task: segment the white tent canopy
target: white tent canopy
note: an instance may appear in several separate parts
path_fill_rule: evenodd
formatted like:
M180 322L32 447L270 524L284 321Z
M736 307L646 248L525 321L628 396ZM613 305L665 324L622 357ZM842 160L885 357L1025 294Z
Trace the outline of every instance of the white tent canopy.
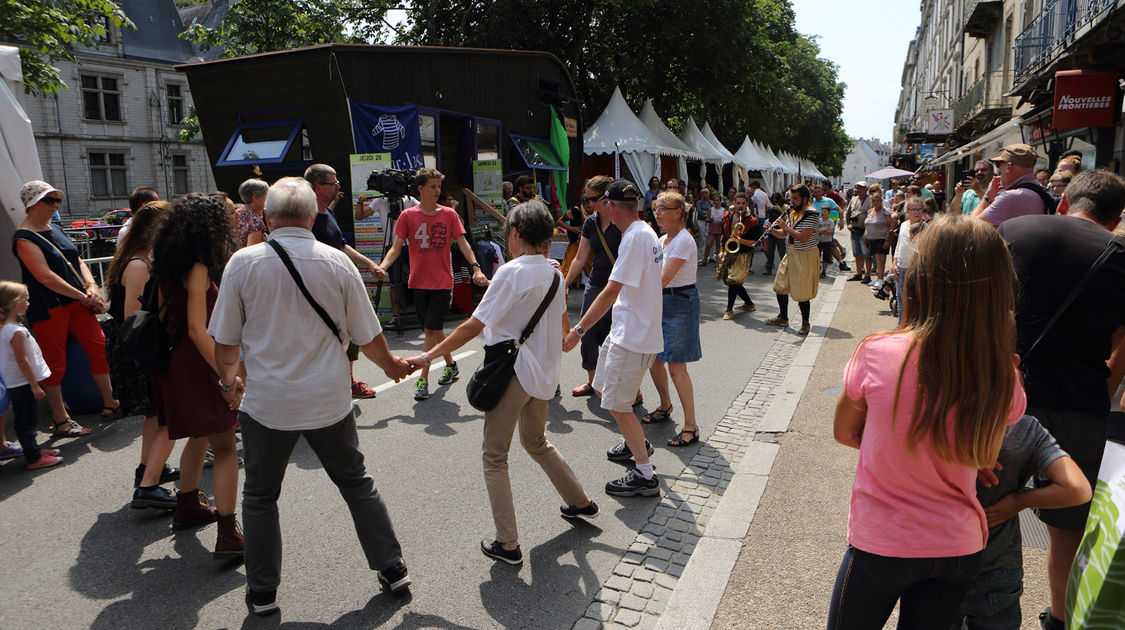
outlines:
M639 115L639 119L663 144L682 150L682 154L678 156L678 175L681 180L688 181L686 162L687 159L702 161L703 157L700 153L694 150L678 138L665 126L655 110L651 97L645 103Z
M27 216L20 199L19 191L24 182L42 178L42 172L30 120L18 102L16 94L23 89L19 49L12 46L0 46L0 199L8 220L0 219L0 241L10 243L16 226ZM0 278L19 278L19 266L8 248L0 256Z
M683 155L683 150L662 141L631 111L618 86L614 91L605 109L592 126L587 129L583 138L583 150L586 155L609 154L620 154L640 187L645 187L649 179L659 172L659 154L677 157Z
M757 147L755 143L750 140L748 136L744 136L744 140L739 149L735 153L736 160L744 164L749 171L758 171L762 174L763 183L767 191L773 193L776 189L776 182L775 163L764 155Z
M746 165L740 162L717 138L709 124L706 121L700 131L704 137L714 146L723 153L727 161L734 164L734 171L732 171L735 181L730 184L732 186L736 185L741 178L743 185L748 184L749 178L748 178Z
M724 154L725 148L721 151L717 148L704 136L695 122L693 117L689 116L684 128L679 137L685 144L702 155L705 161L715 166L717 171L720 175L720 185L722 185L721 176L723 164L730 161Z

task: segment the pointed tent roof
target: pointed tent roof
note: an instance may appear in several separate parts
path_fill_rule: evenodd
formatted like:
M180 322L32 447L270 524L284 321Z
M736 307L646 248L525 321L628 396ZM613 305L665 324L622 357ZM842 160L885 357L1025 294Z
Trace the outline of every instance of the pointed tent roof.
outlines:
M735 159L745 166L749 170L757 171L766 170L773 168L754 150L753 145L748 136L744 136L744 140L739 148L735 153Z
M697 152L703 155L704 161L721 163L729 161L724 155L705 138L696 124L693 117L689 116L684 128L678 137L688 146Z
M639 119L662 143L680 150L683 157L695 160L703 160L702 155L685 144L670 131L662 121L656 112L651 97L645 103L639 115Z
M682 150L661 141L631 110L625 101L618 86L614 91L605 109L593 125L586 130L583 139L583 150L586 155L601 154L611 154L616 151L625 152L638 152L677 156L682 155Z
M767 156L772 157L773 160L781 170L785 173L791 173L795 174L796 170L782 157L782 152L775 152L767 145L763 145Z
M784 166L772 152L763 145L755 141L750 141L754 149L763 159L768 164L770 169L776 172L780 168L782 172L785 170Z
M703 126L700 130L701 134L723 155L726 161L734 162L736 161L734 155L724 146L718 140L708 122L705 122Z

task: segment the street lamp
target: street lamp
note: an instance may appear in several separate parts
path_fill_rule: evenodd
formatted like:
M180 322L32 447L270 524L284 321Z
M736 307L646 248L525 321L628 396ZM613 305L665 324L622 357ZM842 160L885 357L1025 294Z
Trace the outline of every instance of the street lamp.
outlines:
M939 94L943 95L947 95L950 93L948 91L941 90L937 91L932 91L924 93L924 100L927 101L927 105L934 105L933 101L937 101ZM944 98L941 100L944 102Z

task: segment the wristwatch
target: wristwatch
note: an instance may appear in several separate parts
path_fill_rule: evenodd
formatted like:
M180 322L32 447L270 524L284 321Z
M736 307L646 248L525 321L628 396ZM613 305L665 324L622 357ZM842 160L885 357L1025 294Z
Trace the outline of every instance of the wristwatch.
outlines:
M469 265L472 267L474 267L481 268L481 264L480 266L479 262L473 262Z
M429 356L427 352L423 352L419 357L422 362L426 365L430 365L431 363L431 359Z
M586 329L579 325L574 325L573 329L577 336L581 337L587 332Z
M234 380L230 385L225 385L220 377L218 383L220 390L224 393L228 393L234 388L235 382Z

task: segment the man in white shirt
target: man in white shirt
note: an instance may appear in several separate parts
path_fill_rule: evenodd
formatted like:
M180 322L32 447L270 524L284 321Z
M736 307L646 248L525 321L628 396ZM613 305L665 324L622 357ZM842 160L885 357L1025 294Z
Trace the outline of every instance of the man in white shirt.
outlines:
M393 592L411 585L386 506L366 470L358 442L349 383L350 365L345 348L352 341L393 380L404 378L411 370L409 362L391 355L357 269L345 253L317 241L311 230L317 214L316 196L307 181L290 176L275 183L266 195L265 217L271 228L270 241L238 250L229 262L207 331L216 341L215 357L225 398L239 413L245 450L245 482L243 494L248 604L257 615L276 612L276 590L280 581L281 547L277 500L288 459L299 438L304 436L347 502L369 565ZM245 365L250 386L244 393L234 386L241 347L245 349ZM308 292L304 294L274 245L282 246ZM311 305L318 302L323 316Z
M613 461L635 460L636 467L623 477L605 484L607 494L618 496L655 496L659 494L659 482L649 459L652 449L632 408L641 381L663 348L663 334L659 314L662 309L662 266L663 252L656 233L638 217L638 201L642 195L636 186L627 180L619 179L608 186L604 198L611 221L622 231L622 237L616 259L607 284L578 323L569 332L563 342L563 350L568 352L579 343L579 338L612 307L613 311L611 332L601 347L593 384L594 390L601 393L601 406L613 415L624 438L623 442L607 451L607 457Z
M770 205L769 195L761 188L761 184L756 181L752 181L750 185L752 190L750 201L755 208L760 225L766 226L766 212Z

